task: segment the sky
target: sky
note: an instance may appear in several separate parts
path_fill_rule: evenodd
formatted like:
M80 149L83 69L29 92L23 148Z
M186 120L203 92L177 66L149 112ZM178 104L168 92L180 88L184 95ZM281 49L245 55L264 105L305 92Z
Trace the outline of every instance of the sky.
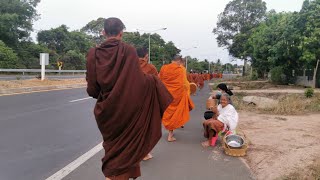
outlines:
M215 37L212 31L216 25L218 16L224 9L226 5L230 0L175 0L86 0L42 0L36 9L40 15L40 19L34 23L34 29L38 31L57 27L63 24L67 25L72 30L76 30L81 28L91 21L102 17L106 18L111 17L117 17L121 19L126 26L126 31L136 31L137 29L147 31L151 31L163 28L168 28L164 31L157 31L165 41L173 41L177 47L182 50L181 54L195 57L201 60L207 59L210 61L216 62L218 58L224 63L230 63L232 59L229 56L227 50L218 47ZM278 12L285 11L299 11L304 0L265 0L268 10L274 9ZM236 63L241 64L241 61L233 61L232 64ZM33 33L33 37L37 36Z

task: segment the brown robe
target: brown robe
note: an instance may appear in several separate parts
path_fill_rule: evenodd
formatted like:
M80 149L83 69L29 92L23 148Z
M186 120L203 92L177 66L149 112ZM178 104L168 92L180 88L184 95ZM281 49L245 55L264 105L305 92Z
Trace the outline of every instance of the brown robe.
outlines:
M151 64L148 63L145 59L141 58L139 60L140 66L142 70L145 74L151 74L157 76L158 76L158 72L155 66Z
M154 147L161 137L161 120L164 112L172 100L172 96L158 78L152 75L145 75L141 70L139 66L139 60L135 48L120 41L115 39L109 39L99 47L90 49L87 58L87 74L86 78L88 84L87 89L88 95L98 99L94 109L94 113L98 126L103 138L103 146L105 151L105 155L102 160L102 170L105 176L112 179L120 179L124 177L135 178L141 176L139 163Z
M213 135L215 136L216 133L218 133L224 129L224 124L218 120L213 118L208 120L207 120L203 122L204 133L204 137L207 138L209 138L209 134L213 129L214 133Z

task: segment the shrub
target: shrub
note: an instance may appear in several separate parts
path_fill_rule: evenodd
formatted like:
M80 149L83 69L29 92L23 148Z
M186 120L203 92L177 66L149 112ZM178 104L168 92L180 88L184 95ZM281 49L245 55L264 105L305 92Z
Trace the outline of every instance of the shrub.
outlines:
M306 89L304 95L305 93L305 97L310 98L314 96L314 90L312 88L308 88Z
M276 67L272 69L271 68L270 74L271 72L271 81L276 84L282 84L286 83L284 81L283 68L279 66L277 67Z
M257 80L258 78L258 72L255 70L253 70L250 78L252 80Z

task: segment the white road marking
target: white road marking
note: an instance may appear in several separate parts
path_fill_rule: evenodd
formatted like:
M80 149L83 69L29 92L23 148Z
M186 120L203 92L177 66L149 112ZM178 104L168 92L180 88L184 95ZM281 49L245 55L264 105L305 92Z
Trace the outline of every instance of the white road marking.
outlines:
M81 156L66 166L51 176L46 179L47 180L61 180L69 174L76 169L82 164L88 160L96 154L103 149L102 143L99 143L99 144L90 150L86 153Z
M69 101L71 103L85 100L90 99L92 99L92 97L88 97L86 98L79 99L75 100Z

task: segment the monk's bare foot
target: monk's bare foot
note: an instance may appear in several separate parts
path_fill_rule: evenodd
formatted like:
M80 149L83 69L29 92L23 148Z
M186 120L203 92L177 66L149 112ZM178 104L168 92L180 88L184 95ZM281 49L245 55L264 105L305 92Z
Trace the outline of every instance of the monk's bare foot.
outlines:
M168 142L172 142L176 141L176 137L175 139L172 135L172 137L168 137Z
M112 179L106 178L106 180L110 180Z
M201 143L204 148L206 148L210 146L210 141L206 141Z
M177 140L175 139L174 136L173 130L169 130L168 138L168 142L172 142Z
M153 158L153 157L150 153L144 158L142 159L145 161L149 160Z

